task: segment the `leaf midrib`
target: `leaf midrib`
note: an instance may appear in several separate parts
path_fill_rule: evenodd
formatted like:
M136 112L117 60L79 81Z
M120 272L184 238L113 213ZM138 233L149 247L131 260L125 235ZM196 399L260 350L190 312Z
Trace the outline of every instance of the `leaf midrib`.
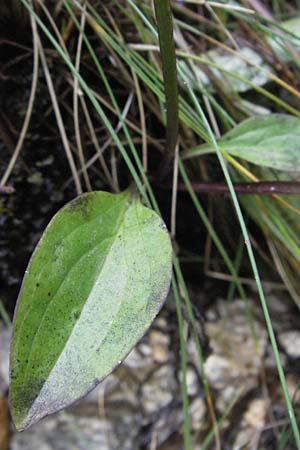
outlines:
M26 369L24 375L23 380L25 380L28 373L28 369L31 355L32 355L34 344L37 338L47 311L50 304L50 301L49 303L44 311L42 316L41 321L30 346L28 357L28 362L26 365ZM118 218L120 225L116 229L115 237L118 235L120 227L122 223L122 219L124 218L126 211L125 204ZM97 278L101 271L108 255L109 251L108 250L105 257L97 275L96 276ZM68 274L88 252L81 256L79 260L69 269ZM65 281L66 277L60 284L58 289L54 295L51 300L51 302ZM65 344L61 352L56 360L57 361L60 356L63 352L64 349L68 342L71 335L71 333ZM105 215L114 208L117 206L115 204L105 212ZM86 224L82 224L71 232L74 233L79 228ZM79 319L83 309L84 305L78 318L74 324L74 328ZM98 220L99 218L98 216L89 223L91 223ZM48 377L55 366L55 363L50 371L49 370ZM109 248L111 248L115 239L111 238L112 242ZM23 319L22 325L24 324L27 317ZM89 293L92 291L93 285L92 286ZM19 326L19 335L21 335L20 330ZM123 198L120 202L125 200Z

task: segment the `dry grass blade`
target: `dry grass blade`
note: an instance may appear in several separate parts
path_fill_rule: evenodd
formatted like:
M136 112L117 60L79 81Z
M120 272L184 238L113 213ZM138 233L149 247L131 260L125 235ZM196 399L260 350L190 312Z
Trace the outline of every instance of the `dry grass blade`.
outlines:
M31 90L25 117L18 141L11 159L2 178L1 177L0 185L5 185L7 182L13 170L15 164L18 158L24 143L30 122L32 114L35 99L38 80L39 57L38 56L38 33L36 24L33 16L30 16L30 20L32 32L33 40L33 70Z
M84 180L88 191L92 191L92 188L88 173L85 167L85 162L81 136L80 131L79 118L78 101L78 97L83 95L82 91L79 88L79 83L77 77L74 77L73 107L74 119L75 136L78 152L79 160L80 162ZM83 33L79 34L77 49L75 66L77 71L80 72L80 63L82 48L83 37ZM84 5L81 15L81 27L83 31L85 26L86 16L85 17L86 9Z
M78 195L83 192L80 179L77 170L73 156L67 136L59 105L56 95L53 83L49 69L47 63L44 51L41 43L38 37L39 51L43 68L45 75L53 107L57 122L58 128L60 132L62 141L71 170L76 189Z

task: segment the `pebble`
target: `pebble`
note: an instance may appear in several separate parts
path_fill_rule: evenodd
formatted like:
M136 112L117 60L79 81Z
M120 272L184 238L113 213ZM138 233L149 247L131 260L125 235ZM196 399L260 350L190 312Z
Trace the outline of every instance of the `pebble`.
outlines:
M279 333L278 338L280 344L288 356L295 359L300 357L300 331L296 330L288 330L290 331L286 331Z
M191 422L191 428L196 431L199 431L206 427L206 423L205 418L207 414L207 409L206 404L203 398L198 397L194 399L191 403L189 407L189 410Z
M142 384L141 392L142 396L142 404L147 414L152 414L167 406L172 400L174 395L174 392L176 388L176 384L174 376L174 371L173 367L169 365L165 365L156 370L151 377Z
M267 409L267 401L264 399L254 399L249 402L247 410L245 414L244 418L247 424L248 425L254 428L261 428L265 425Z
M236 301L232 304L228 304L223 301L218 301L219 320L206 324L205 329L210 341L210 346L212 349L212 353L207 359L205 363L205 372L210 385L219 391L219 397L217 401L218 406L224 409L235 393L240 391L240 395L244 395L256 386L262 363L263 356L267 345L267 333L260 323L255 318L252 325L256 331L258 344L256 345L246 312L245 302L241 301ZM254 311L255 305L249 305Z

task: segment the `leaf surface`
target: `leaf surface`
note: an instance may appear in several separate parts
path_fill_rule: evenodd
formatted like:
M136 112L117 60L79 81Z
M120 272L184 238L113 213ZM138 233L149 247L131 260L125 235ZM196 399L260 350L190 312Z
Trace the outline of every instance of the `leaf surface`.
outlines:
M45 416L64 408L86 394L115 368L144 334L160 309L168 293L171 275L172 248L167 230L160 217L151 210L145 207L128 190L121 194L98 192L83 194L68 204L55 215L46 229L32 257L26 272L19 297L14 320L14 331L11 352L11 374L10 396L12 416L17 429L24 430Z
M300 171L300 119L291 115L283 114L273 114L266 116L254 116L242 122L222 137L218 142L219 146L233 156L241 158L257 165L264 166L283 171ZM213 146L205 144L192 150L184 156L188 158L209 152L214 150Z

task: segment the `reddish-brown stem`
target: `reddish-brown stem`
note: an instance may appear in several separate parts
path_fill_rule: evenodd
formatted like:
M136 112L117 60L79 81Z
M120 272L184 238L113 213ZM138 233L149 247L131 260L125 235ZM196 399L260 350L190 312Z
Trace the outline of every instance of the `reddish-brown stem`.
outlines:
M255 194L262 195L283 194L300 195L300 182L278 181L262 181L264 182L240 183L235 183L234 186L235 191L240 194ZM224 182L191 182L193 189L196 193L228 193L229 191L227 184ZM178 182L178 191L187 191L186 185L182 182ZM164 187L170 188L171 186L164 185Z

